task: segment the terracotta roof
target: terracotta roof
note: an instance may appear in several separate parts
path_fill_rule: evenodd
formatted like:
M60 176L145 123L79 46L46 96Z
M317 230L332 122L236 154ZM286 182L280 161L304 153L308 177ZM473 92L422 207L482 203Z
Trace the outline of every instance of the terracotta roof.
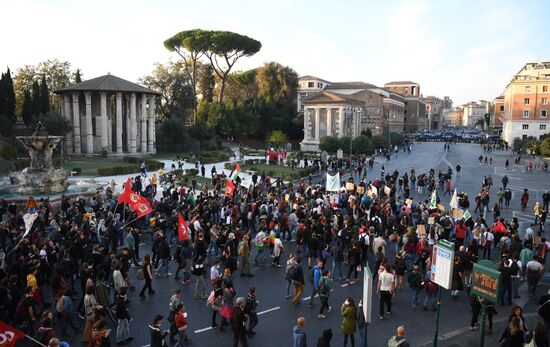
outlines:
M67 92L90 91L119 92L142 93L160 95L161 93L140 85L109 74L85 81L67 87L58 89L53 92L58 93Z
M411 81L391 81L393 82L385 83L385 85L408 85L413 84L418 85L418 83Z

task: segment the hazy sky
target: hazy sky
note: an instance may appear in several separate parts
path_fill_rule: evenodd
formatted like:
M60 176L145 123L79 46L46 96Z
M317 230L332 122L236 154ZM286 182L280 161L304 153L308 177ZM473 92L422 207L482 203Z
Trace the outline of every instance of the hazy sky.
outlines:
M421 84L421 90L424 95L450 96L457 104L479 99L490 100L499 95L512 76L527 62L550 60L550 1L546 0L457 0L313 1L287 0L149 1L80 1L0 0L0 31L1 35L0 70L8 66L14 70L26 64L33 64L51 58L69 61L74 69L81 68L86 79L109 73L133 81L150 72L155 62L164 62L178 58L163 47L163 41L179 31L196 28L230 30L261 40L263 47L258 54L237 64L236 69L245 70L273 60L291 66L301 75L310 74L332 81L362 81L380 85L393 80L412 80Z

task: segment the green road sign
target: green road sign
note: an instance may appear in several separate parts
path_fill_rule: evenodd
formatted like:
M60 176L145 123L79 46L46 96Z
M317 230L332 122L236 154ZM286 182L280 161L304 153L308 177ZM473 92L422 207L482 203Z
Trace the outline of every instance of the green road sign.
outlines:
M498 303L499 297L500 275L500 271L497 271L494 263L487 260L483 260L478 263L475 263L473 267L472 286L472 294L482 297L491 302Z

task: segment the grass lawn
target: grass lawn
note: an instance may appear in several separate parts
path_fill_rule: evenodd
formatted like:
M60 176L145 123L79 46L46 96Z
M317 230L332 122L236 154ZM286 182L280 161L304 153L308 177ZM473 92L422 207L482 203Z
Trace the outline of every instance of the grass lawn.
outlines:
M203 189L201 188L206 184L208 189L212 188L212 180L209 178L203 178L202 176L196 175L198 176L186 175L182 175L178 176L179 183L183 184L187 178L188 182L187 185L190 186L191 184L192 179L195 178L197 182L199 189Z
M121 160L119 161L107 161L104 159L100 161L76 160L67 162L63 165L65 169L72 171L76 168L80 168L82 170L80 175L85 176L91 176L98 175L97 169L101 168L105 168L117 166L122 167L134 167L137 172L141 171L140 170L138 165L125 162Z
M286 166L271 165L263 163L251 164L244 163L240 163L241 171L255 171L259 176L263 171L269 176L273 178L277 178L282 175L283 175L286 180L292 180L308 176L311 171L312 174L315 170L310 168L306 169L296 169L292 170L290 167ZM233 164L228 163L225 168L230 170L233 168Z

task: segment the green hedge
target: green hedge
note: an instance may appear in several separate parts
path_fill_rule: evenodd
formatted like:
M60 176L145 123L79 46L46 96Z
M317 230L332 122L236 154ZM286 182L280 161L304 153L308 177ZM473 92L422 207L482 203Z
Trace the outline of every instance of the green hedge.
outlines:
M121 175L124 174L137 173L137 171L135 167L131 166L112 166L114 167L98 168L97 171L98 175L105 176Z
M155 171L161 168L164 168L164 163L161 162L156 160L139 158L140 157L124 157L123 160L128 163L135 164L139 166L144 159L146 166L147 170L151 171Z
M199 170L194 168L190 168L192 169L186 169L185 171L186 175L195 176L199 174Z

